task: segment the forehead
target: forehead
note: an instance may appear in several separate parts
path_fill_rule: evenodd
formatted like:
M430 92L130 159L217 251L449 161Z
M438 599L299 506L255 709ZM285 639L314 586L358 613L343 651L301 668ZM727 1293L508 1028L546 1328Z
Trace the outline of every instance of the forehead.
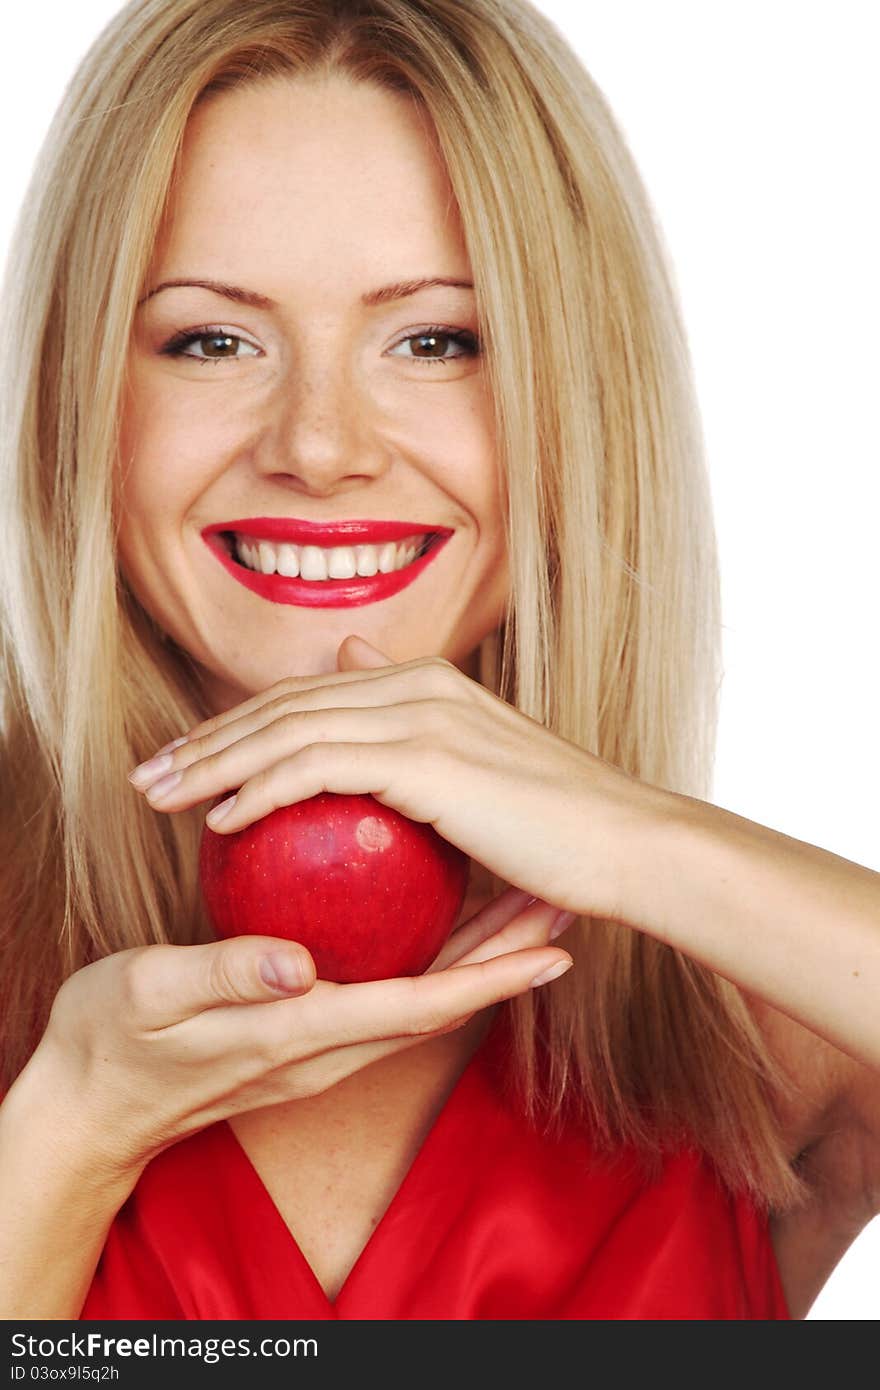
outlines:
M295 78L260 82L212 97L195 110L186 129L177 177L169 201L154 260L173 272L200 274L262 272L259 279L285 268L301 279L351 270L362 278L387 269L390 259L401 274L467 272L467 261L459 215L446 170L425 116L406 96L342 78Z

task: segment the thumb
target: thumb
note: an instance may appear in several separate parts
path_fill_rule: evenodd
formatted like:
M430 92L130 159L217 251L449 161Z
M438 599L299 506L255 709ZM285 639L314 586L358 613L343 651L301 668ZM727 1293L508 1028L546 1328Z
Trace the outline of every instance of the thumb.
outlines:
M275 994L298 995L308 992L315 983L316 973L313 958L304 947L292 943L280 949L272 950L260 958L258 972L261 984Z
M207 949L213 956L208 970L209 987L218 1004L260 1002L270 998L305 994L314 986L316 975L314 963L309 952L297 942L266 936L241 935L210 944Z
M96 970L119 969L128 957L128 968L136 972L139 982L138 997L150 1001L148 1027L165 1028L222 1005L258 1003L306 994L316 982L315 962L303 945L282 938L249 934L183 946L163 944L134 948L113 954L94 963ZM70 979L86 975L89 966Z
M395 664L392 658L356 634L351 634L343 640L338 650L337 661L339 671L348 671L381 667Z

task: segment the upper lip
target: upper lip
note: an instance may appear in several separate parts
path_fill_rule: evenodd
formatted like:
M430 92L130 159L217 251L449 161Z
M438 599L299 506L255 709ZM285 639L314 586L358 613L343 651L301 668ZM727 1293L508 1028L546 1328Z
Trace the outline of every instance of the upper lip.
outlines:
M330 546L361 542L370 543L399 540L412 536L429 534L441 536L451 535L453 530L432 524L416 522L360 519L331 522L316 522L284 517L255 517L221 522L204 528L203 535L207 536L223 532L233 532L258 539L283 542L322 544Z

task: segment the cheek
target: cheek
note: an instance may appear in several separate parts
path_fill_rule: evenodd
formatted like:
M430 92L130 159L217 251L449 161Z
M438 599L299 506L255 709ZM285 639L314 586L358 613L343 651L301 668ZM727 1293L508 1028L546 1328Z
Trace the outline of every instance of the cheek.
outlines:
M210 481L206 460L213 456L190 412L187 417L155 392L140 390L137 395L127 400L121 418L115 487L118 509L120 538L141 536L144 540L150 532L165 525L180 525L182 516Z

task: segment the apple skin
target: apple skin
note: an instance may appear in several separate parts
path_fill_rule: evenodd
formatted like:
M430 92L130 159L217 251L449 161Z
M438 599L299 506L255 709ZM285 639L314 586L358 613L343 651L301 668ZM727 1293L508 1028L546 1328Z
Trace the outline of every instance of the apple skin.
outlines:
M430 825L413 821L369 795L323 794L280 808L239 831L223 835L204 827L199 854L199 877L204 902L218 938L257 933L297 941L312 953L318 978L345 983L419 975L430 965L454 928L466 893L470 862L468 856L440 836Z

